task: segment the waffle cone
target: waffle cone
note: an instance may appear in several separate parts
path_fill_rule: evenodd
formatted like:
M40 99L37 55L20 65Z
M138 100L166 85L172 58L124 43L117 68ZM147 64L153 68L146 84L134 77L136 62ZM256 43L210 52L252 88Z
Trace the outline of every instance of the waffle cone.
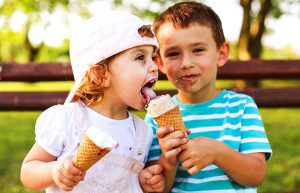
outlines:
M157 117L154 117L154 120L162 127L169 126L173 126L175 130L180 130L186 132L186 128L184 124L181 116L180 111L178 106L175 107L163 114Z
M80 144L80 145L74 158L73 157L73 161L74 165L82 171L85 172L93 165L103 157L111 150L107 148L103 149L102 149L95 144L87 135L84 135L84 137Z

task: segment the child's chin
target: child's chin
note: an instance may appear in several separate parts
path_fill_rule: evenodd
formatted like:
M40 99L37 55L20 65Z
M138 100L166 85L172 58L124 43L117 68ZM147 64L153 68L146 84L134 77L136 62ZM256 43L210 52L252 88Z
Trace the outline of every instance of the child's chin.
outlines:
M139 105L131 106L131 108L135 109L133 110L141 111L145 110L145 104L144 103L140 103Z

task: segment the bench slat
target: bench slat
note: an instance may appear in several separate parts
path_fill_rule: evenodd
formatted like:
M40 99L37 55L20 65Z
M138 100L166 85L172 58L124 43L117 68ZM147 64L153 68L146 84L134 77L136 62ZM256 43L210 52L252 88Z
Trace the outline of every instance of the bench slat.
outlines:
M300 60L251 60L247 61L228 61L226 65L220 68L218 72L218 79L279 79L292 79L294 78L299 79L300 75ZM73 80L73 77L71 67L69 64L59 63L29 63L25 65L14 63L0 63L0 81L27 81L25 82L33 81L60 81ZM166 76L160 72L159 79L162 80L166 80Z
M44 110L47 108L56 104L62 104L66 98L69 92L0 92L0 111L25 110ZM241 93L245 93L253 97L259 107L300 107L300 88L280 88L272 89L252 88L242 90L234 90ZM176 94L176 90L160 90L156 91L157 95L165 94L168 93L172 95Z

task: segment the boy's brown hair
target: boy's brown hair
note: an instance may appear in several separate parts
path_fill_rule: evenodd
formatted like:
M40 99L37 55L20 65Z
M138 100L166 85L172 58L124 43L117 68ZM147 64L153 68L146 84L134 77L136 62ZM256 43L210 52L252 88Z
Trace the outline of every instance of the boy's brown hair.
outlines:
M92 66L86 73L79 87L75 93L73 101L81 100L83 102L87 105L91 105L99 103L103 100L104 93L104 89L102 85L105 78L105 74L109 69L108 67L110 62L114 59L117 54L115 55L110 57ZM139 33L141 37L148 37L152 38L154 37L154 33L152 32L151 25L144 25L138 29L138 33Z
M212 32L215 41L218 48L225 42L225 39L220 18L218 16L211 8L201 3L193 2L182 2L174 5L165 10L161 15L157 17L154 23L154 30L155 34L157 34L161 25L169 22L173 24L175 28L186 28L193 24L197 24L206 26L210 28Z

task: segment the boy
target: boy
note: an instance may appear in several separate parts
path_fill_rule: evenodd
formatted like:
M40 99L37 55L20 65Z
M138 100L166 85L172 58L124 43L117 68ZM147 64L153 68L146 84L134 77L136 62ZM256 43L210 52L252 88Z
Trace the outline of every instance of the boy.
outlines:
M229 45L225 41L220 19L212 9L200 3L192 2L182 2L170 7L157 18L154 24L154 30L160 46L157 62L159 69L168 76L168 80L178 89L178 94L172 98L179 106L186 126L190 131L189 140L182 131L174 131L173 127L160 127L148 114L145 119L151 124L158 137L154 138L148 158L151 162L156 161L163 167L164 174L166 181L164 192L256 192L256 187L264 181L266 166L266 160L270 158L272 152L269 144L257 106L251 97L230 91L217 89L215 85L217 72L217 68L222 66L226 63L229 53Z

